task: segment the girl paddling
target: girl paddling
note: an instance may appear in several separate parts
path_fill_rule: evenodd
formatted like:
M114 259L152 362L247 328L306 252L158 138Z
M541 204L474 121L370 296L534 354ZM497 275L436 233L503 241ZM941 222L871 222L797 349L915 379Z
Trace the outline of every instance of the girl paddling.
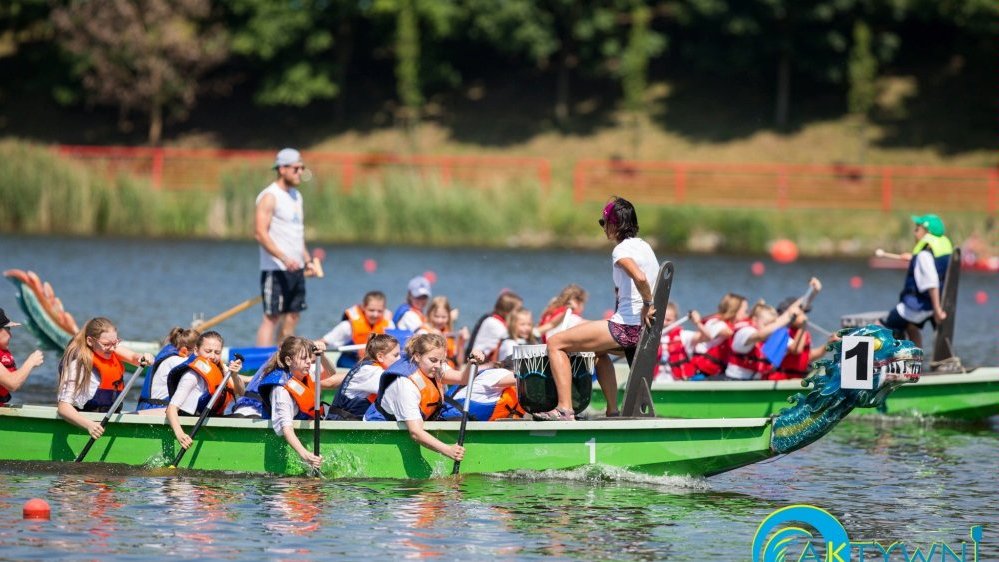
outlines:
M195 348L200 334L197 330L178 327L174 327L168 335L166 345L157 355L147 373L145 379L137 407L137 411L154 410L158 413L169 404L169 393L167 381L168 375L174 368L183 363Z
M41 365L44 360L41 350L36 350L29 355L20 369L17 368L16 363L9 349L11 338L10 328L20 326L20 324L12 321L7 317L3 309L0 309L0 406L7 404L11 398L11 393L19 389L33 369Z
M104 429L98 421L90 420L78 412L107 412L124 386L124 362L147 365L153 362L152 354L141 354L120 346L116 328L108 318L98 317L89 320L79 332L71 339L59 364L58 403L57 411L61 417L85 430L95 439L103 435Z
M167 382L170 397L166 412L166 416L181 446L186 450L192 443L191 437L185 433L180 423L179 415L198 416L204 411L212 395L218 387L226 379L223 370L231 372L223 397L214 404L212 414L221 415L230 401L244 392L244 383L238 374L242 366L242 361L238 360L231 361L227 366L222 366L221 357L224 341L221 335L215 331L208 331L200 335L195 346L195 354L169 372Z
M392 336L384 334L375 334L368 342L365 349L365 358L351 369L344 377L332 402L326 420L361 420L377 394L380 378L383 371L400 359L400 347L397 339Z

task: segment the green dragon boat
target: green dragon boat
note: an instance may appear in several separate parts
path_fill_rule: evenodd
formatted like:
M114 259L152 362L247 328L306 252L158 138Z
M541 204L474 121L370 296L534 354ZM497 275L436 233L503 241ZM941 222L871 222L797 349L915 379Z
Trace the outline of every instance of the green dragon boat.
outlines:
M804 389L802 380L781 381L695 381L654 382L650 388L656 414L668 418L751 418L775 415L790 405L790 398ZM880 409L858 409L850 416L893 415L931 416L966 421L980 420L999 414L999 367L980 367L966 373L952 374L923 374L917 383L899 387ZM594 412L604 412L607 401L597 387L593 393L589 408ZM619 403L623 403L624 389L619 392Z

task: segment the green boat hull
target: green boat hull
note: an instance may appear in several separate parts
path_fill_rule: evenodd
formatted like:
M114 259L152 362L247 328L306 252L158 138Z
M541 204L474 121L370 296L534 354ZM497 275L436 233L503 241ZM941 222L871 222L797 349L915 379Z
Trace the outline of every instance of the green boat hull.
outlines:
M771 457L771 419L758 418L735 420L664 420L656 419L577 422L469 422L466 438L466 456L461 465L462 473L494 473L518 470L556 470L596 464L619 467L641 473L704 476L721 473ZM391 422L322 422L321 431L324 476L339 478L429 478L451 474L452 460L415 444L402 424ZM307 472L295 453L266 421L228 418L210 419L197 435L193 448L186 454L179 468L297 475ZM58 417L53 406L25 406L0 409L0 461L72 462L90 438L84 432ZM95 443L84 462L115 463L154 469L167 466L179 449L171 429L162 416L123 414L112 417L104 436ZM426 429L445 442L456 442L459 422L429 422ZM298 433L303 443L312 443L312 422L299 422ZM99 414L84 414L100 421Z
M788 397L804 391L800 380L786 381L671 382L653 384L651 389L657 417L692 419L699 418L755 418L775 415L789 405ZM983 367L964 374L925 374L917 383L900 386L886 401L886 414L931 416L970 421L979 420L999 414L999 367ZM602 413L606 408L606 401L600 389L595 387L589 408L591 412ZM879 410L859 408L850 413L850 417L877 415ZM619 394L619 405L623 396L623 389Z

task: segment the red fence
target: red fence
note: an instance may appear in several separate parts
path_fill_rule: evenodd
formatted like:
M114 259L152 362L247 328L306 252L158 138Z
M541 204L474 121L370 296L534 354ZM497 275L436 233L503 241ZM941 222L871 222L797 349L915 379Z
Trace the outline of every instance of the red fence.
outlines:
M713 207L742 207L788 209L826 208L860 210L933 209L937 211L986 211L994 214L999 206L999 170L984 168L944 168L888 166L797 165L791 164L723 164L604 160L581 160L574 167L573 188L575 202L591 200L604 201L609 194L619 194L635 201L658 204L695 205Z
M930 208L936 211L999 211L999 168L979 168L765 164L740 164L601 160L579 160L573 170L572 182L574 201L603 201L612 193L643 203L780 209L918 210ZM306 152L303 157L319 182L334 177L345 192L357 185L393 172L414 173L446 183L457 181L469 186L500 185L513 181L536 182L547 194L552 184L551 162L546 158L489 156L409 156L390 154L358 154ZM149 178L157 189L218 189L224 174L244 170L268 170L275 151L83 146L58 146L58 153L87 162L108 174L128 173Z
M336 178L341 188L348 192L356 185L369 179L383 177L386 173L405 172L433 178L446 184L456 180L472 187L520 180L535 182L547 192L551 185L551 169L548 159L525 157L478 156L407 156L391 154L360 154L304 152L303 158L318 180ZM148 177L155 188L176 190L191 189L218 189L224 174L245 169L268 170L273 161L275 151L161 148L83 146L57 146L59 154L84 161L112 176L122 173Z

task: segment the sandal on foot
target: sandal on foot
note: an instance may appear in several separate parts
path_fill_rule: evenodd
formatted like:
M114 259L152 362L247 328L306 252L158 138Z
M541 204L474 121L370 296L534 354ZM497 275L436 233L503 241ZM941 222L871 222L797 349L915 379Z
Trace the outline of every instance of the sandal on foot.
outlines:
M575 419L574 412L556 407L556 408L547 412L536 413L532 414L533 418L538 421L574 421Z

